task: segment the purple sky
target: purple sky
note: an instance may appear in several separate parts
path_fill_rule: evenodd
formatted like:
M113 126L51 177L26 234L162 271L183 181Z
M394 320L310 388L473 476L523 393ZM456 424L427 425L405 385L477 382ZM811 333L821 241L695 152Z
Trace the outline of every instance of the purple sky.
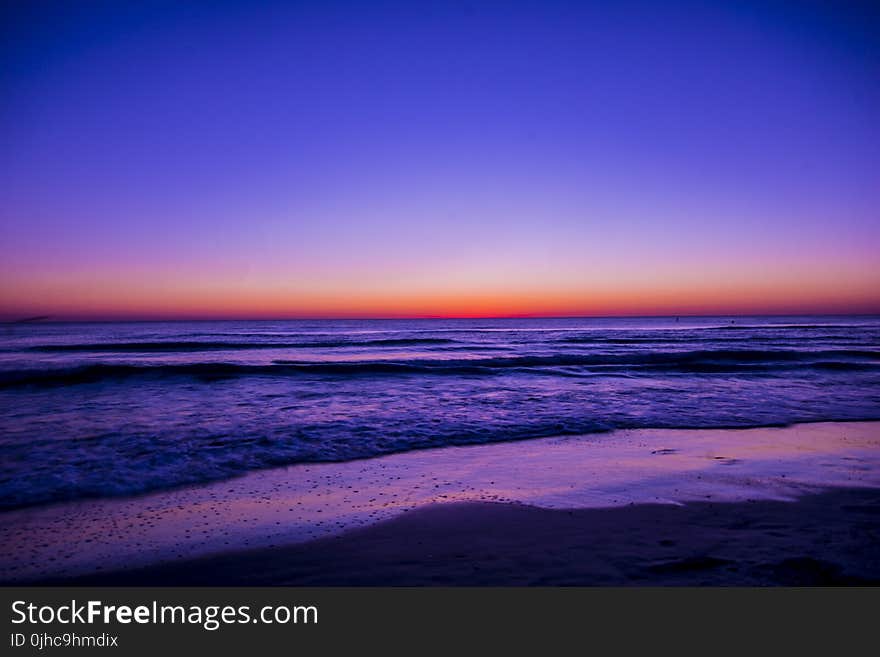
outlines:
M880 16L869 4L794 2L512 2L500 3L21 2L4 4L0 124L0 314L69 317L578 314L724 312L880 312Z

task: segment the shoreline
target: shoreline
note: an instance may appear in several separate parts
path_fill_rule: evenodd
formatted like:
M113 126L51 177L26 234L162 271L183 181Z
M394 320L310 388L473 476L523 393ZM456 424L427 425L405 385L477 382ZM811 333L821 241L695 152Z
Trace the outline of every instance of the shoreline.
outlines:
M648 427L599 429L587 432L558 433L524 438L495 439L485 442L466 442L441 445L421 446L359 457L335 459L298 461L269 467L261 467L229 476L147 489L124 493L109 493L102 495L88 495L44 501L0 508L0 514L33 511L60 506L98 503L117 500L130 501L183 491L219 486L261 473L284 471L294 468L302 468L359 463L419 452L431 452L461 448L484 447L514 443L553 440L563 440L569 438L589 439L616 434L624 434L636 432L691 432L718 431L731 432L767 429L787 429L812 425L880 424L880 417L866 419L828 419L791 422L774 422L744 426L736 425L720 425L709 427Z
M0 582L7 584L106 577L100 573L145 570L168 573L184 562L194 572L210 559L248 559L247 554L268 549L276 562L282 552L301 555L326 541L353 541L358 532L386 532L389 523L400 523L409 528L390 542L407 543L407 531L425 534L427 542L443 546L442 537L430 533L438 517L454 517L438 524L470 526L475 516L505 532L498 518L513 513L530 519L511 521L530 535L552 526L557 513L573 513L587 528L596 510L637 508L648 527L671 509L691 509L696 503L718 508L713 513L730 514L739 505L786 504L774 513L791 514L805 500L831 495L867 496L860 502L844 505L877 509L876 489L880 489L880 422L806 423L779 428L688 430L645 429L412 451L359 461L297 465L253 472L237 479L125 498L84 500L0 513L3 548L0 558ZM834 522L838 531L867 523L878 545L877 515L855 511ZM296 581L330 582L347 568L329 559ZM223 572L200 581L219 585L236 568L232 562ZM410 573L398 581L430 583L427 574ZM586 541L587 529L570 527L567 535ZM532 546L537 555L554 551L552 544ZM485 542L476 526L469 542ZM699 513L689 523L705 523L706 513ZM783 524L793 527L802 521L790 517ZM517 551L514 535L505 549ZM755 534L756 547L769 540ZM400 551L388 543L384 555ZM853 577L872 579L874 570ZM520 580L514 573L507 573L510 584ZM697 535L715 530L693 528Z

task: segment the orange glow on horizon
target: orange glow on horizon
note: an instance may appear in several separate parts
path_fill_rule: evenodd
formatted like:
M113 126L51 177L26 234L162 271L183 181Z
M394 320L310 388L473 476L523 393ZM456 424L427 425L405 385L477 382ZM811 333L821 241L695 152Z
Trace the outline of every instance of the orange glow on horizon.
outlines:
M656 285L624 288L609 287L560 290L525 289L521 290L501 289L477 291L431 290L390 293L367 288L356 294L332 290L308 293L297 289L261 290L214 286L201 289L157 286L134 293L123 283L30 296L14 290L0 290L0 316L6 319L29 316L49 316L56 319L298 319L321 318L467 318L512 317L793 314L870 314L880 312L880 289L865 285L833 290L810 288L792 284L766 287L707 284L684 289Z

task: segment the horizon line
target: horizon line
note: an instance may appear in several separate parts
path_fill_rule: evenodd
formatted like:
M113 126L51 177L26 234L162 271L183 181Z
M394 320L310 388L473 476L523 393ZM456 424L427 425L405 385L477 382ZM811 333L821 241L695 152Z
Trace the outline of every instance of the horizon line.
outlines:
M399 315L377 316L316 316L272 317L201 316L191 317L150 317L146 316L128 317L117 316L91 317L36 316L0 319L0 324L97 323L199 322L273 322L296 321L402 321L433 320L491 320L544 319L641 319L747 317L879 317L880 311L864 312L775 312L745 313L741 312L721 313L609 314L578 314L567 315L545 314L477 315Z

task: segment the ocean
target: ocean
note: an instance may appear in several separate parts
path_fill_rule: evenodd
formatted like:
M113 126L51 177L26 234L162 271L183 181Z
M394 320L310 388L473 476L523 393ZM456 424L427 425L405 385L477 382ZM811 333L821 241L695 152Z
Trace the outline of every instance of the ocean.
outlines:
M595 434L595 440L614 440L610 430L628 428L724 428L781 425L802 422L880 419L880 317L853 316L741 317L252 321L37 323L0 325L0 508L7 509L79 498L127 495L232 477L249 471L294 463L351 460L416 449L576 434Z

